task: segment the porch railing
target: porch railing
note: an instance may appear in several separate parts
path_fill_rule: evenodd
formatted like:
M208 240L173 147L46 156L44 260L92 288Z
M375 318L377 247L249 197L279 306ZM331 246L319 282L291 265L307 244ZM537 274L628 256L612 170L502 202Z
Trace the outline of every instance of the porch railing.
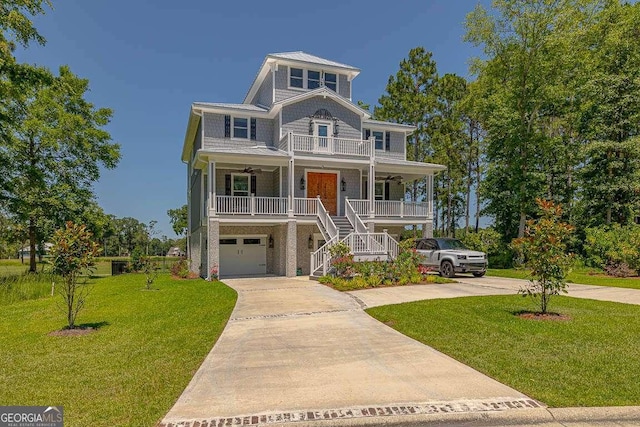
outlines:
M216 210L218 214L251 215L262 214L271 215L286 215L288 208L288 199L283 197L241 196L217 196Z
M313 216L317 215L318 209L318 198L294 198L294 214L304 216Z
M279 142L278 148L284 151L288 151L325 154L333 154L364 157L369 157L374 153L372 148L374 143L372 139L368 140L345 138L334 136L319 136L288 133Z
M432 213L430 209L430 204L426 202L396 201L386 200L376 200L374 203L374 212L375 216L386 217L398 217L402 218L409 217L431 217ZM369 200L364 200L350 200L355 212L359 215L369 215Z

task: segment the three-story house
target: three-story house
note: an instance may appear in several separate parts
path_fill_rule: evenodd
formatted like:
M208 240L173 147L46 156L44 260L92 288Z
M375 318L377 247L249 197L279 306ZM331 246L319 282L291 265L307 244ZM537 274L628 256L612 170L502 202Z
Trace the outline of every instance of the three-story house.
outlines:
M352 84L360 69L300 52L268 54L241 104L195 102L191 107L182 156L187 166L188 198L188 240L191 269L205 277L214 273L222 276L270 274L292 276L299 274L323 274L329 266L328 246L338 241L346 242L357 257L367 259L389 259L397 255L397 240L404 227L420 224L424 236L430 236L432 228L432 192L433 174L445 168L439 165L406 160L406 138L416 130L413 126L373 120L370 113L352 102ZM415 180L425 180L427 192L424 202L404 201L405 185Z

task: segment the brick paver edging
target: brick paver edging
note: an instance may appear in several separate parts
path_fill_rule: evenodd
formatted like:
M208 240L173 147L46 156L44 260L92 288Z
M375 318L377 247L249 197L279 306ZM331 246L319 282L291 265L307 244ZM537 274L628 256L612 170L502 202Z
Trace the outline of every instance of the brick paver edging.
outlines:
M375 406L322 410L298 411L237 416L167 422L163 421L158 427L215 427L238 426L256 426L307 421L341 419L349 419L367 417L440 414L455 413L494 412L510 410L544 408L542 404L530 399L495 399L491 400L476 400L445 402L437 402L422 404L405 404L386 406Z

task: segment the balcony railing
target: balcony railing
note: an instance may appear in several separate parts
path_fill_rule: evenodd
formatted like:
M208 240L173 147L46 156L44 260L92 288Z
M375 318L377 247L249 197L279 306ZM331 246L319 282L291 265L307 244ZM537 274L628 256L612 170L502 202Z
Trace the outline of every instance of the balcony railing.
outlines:
M305 135L289 133L282 138L279 144L280 150L289 151L318 154L341 155L363 157L370 157L372 154L373 140L352 139L333 136L322 137L322 136Z
M251 215L286 215L288 211L288 199L283 197L229 196L217 196L216 210L218 214Z
M411 218L419 217L420 218L427 218L432 216L432 212L430 208L430 203L424 202L393 201L389 200L376 200L374 203L374 215L377 217L388 217ZM354 200L350 199L349 202L357 214L361 216L369 216L369 200Z

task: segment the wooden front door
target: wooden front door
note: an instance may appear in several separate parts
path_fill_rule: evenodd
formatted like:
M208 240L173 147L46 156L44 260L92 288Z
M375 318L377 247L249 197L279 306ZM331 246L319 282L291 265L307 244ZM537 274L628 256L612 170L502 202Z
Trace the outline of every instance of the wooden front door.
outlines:
M311 198L316 197L319 195L323 204L330 215L335 216L337 215L337 174L331 173L308 172L307 177L307 197Z

